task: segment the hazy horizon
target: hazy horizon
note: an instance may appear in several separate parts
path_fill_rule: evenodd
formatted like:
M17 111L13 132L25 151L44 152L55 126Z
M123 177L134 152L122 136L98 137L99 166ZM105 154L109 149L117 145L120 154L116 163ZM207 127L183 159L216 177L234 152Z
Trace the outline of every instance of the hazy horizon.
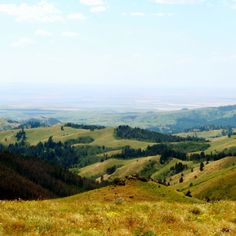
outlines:
M177 110L185 108L191 109L198 108L223 106L236 104L236 95L233 89L205 89L199 88L199 90L188 88L164 88L137 87L133 90L127 87L125 88L120 88L94 87L83 85L69 85L65 86L53 85L49 86L31 85L9 85L6 90L3 86L0 89L0 95L1 103L0 108L6 108L11 109L20 108L25 109L29 108L38 109L55 109L94 110L111 109L115 111L133 111L137 110L150 111L168 111Z

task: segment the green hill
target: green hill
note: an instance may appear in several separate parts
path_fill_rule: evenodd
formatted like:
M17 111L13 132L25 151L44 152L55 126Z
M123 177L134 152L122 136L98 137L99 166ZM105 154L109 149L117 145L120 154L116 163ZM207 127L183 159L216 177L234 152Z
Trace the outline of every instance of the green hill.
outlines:
M106 128L92 131L85 129L79 129L68 127L61 128L61 124L49 127L44 127L29 129L25 129L27 139L25 140L32 145L36 145L38 143L47 141L51 135L55 141L60 141L65 142L69 140L76 139L80 137L90 137L95 140L89 145L100 146L104 146L118 149L124 146L128 145L134 148L144 148L151 144L151 142L146 142L133 140L123 139L116 139L114 135L114 128ZM16 142L16 135L19 130L12 130L10 131L4 131L0 132L0 143L7 145L11 144ZM79 145L81 144L76 144Z
M130 134L141 134L142 139L151 137L155 138L163 137L168 139L176 136L166 135L162 136L158 133L151 132L140 129L133 129L128 126L128 136L124 135L127 139L116 137L114 128L101 128L92 130L84 128L80 130L80 126L75 128L56 125L49 127L43 127L31 129L25 129L26 137L26 141L32 145L48 141L49 137L53 136L53 140L56 142L70 143L75 149L71 149L56 143L48 143L40 148L35 149L35 152L40 152L39 158L61 164L67 168L71 168L72 171L84 177L99 181L104 180L113 180L116 178L123 178L130 175L139 175L139 176L165 182L175 186L175 188L185 192L190 190L193 195L202 199L208 196L211 199L220 199L224 190L229 192L223 196L227 199L234 199L235 191L233 187L235 170L232 166L233 162L228 166L221 166L215 167L220 163L224 163L227 158L217 161L212 161L206 166L204 171L200 173L199 166L200 163L198 159L192 160L184 159L180 160L175 156L183 150L187 158L188 152L193 151L199 152L207 148L206 144L211 146L205 152L210 153L214 150L222 151L228 148L236 146L234 135L230 137L211 138L209 143L197 142L181 142L173 142L168 144L175 152L168 153L168 158L160 165L160 155L151 154L136 156L121 159L117 154L121 153L122 147L129 146L134 149L141 149L140 154L142 154L144 149L148 146L155 143L130 139ZM4 131L0 132L0 142L6 145L12 143L16 143L16 135L20 130L12 130L10 131ZM180 162L188 168L177 175L173 169L176 164ZM184 174L184 182L179 184L180 174ZM81 140L89 140L88 144L81 142ZM18 146L16 153L22 149ZM222 178L222 173L228 178ZM122 134L125 128L122 125ZM35 153L33 148L30 153ZM30 147L24 147L26 151ZM231 172L226 168L232 168ZM223 188L222 182L226 182ZM27 151L23 153L27 156ZM115 158L111 155L117 155ZM48 152L46 156L44 152ZM60 161L56 161L59 157ZM194 169L192 173L190 169ZM189 187L190 183L193 186ZM61 156L56 154L63 154Z
M222 199L229 199L236 200L236 157L227 157L217 161L211 162L209 164L205 164L203 172L199 168L199 163L192 165L193 171L189 170L183 172L183 179L184 179L183 183L179 183L180 176L181 174L176 175L171 177L170 183L177 189L185 192L189 190L191 191L192 195L198 198L203 199L217 200Z
M109 159L105 161L96 163L80 169L79 172L80 176L100 178L103 174L105 179L109 179L107 178L113 179L117 177L122 178L126 176L132 175L140 173L145 166L151 161L159 161L160 157L158 156L154 156L150 157L136 158L129 160L113 159ZM109 174L107 171L110 168L115 166L116 167L114 172Z

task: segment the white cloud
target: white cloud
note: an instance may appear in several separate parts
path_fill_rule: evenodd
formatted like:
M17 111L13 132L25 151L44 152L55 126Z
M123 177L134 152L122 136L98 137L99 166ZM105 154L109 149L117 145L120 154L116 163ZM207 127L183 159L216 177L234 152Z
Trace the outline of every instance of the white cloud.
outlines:
M107 9L106 3L102 0L80 0L80 3L84 5L86 5L90 7L90 12L95 13L105 12Z
M63 32L62 35L63 37L70 38L75 38L79 37L80 34L78 32L72 31L65 31L67 32Z
M41 29L39 29L34 32L36 36L45 37L51 37L52 35L52 33Z
M24 37L22 38L17 39L15 42L14 42L10 44L12 47L21 48L19 47L23 48L27 46L32 45L34 43L32 39Z
M63 16L60 10L54 5L45 1L40 1L39 3L33 4L22 3L20 4L0 4L0 13L3 13L15 17L17 21L21 21L40 22L50 22L61 21L63 20Z
M155 3L160 4L193 4L202 2L205 0L153 0Z
M72 13L68 15L67 14L67 18L70 20L79 20L77 21L88 19L81 13Z

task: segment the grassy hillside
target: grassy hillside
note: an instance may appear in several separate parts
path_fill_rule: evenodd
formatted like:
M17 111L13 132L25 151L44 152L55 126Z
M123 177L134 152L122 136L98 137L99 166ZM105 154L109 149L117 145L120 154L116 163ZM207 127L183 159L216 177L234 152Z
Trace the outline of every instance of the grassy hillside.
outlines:
M178 136L184 137L188 137L189 136L194 137L196 136L200 138L209 139L207 140L214 138L223 136L222 135L222 129L218 129L220 130L215 130L203 131L191 132L193 131L189 132L183 132L178 134Z
M134 148L144 148L150 144L149 142L144 142L132 140L120 139L116 139L114 136L114 128L108 128L97 130L92 131L83 129L76 129L68 127L64 127L64 130L61 130L61 125L54 126L42 128L29 129L25 129L27 139L26 141L33 145L37 144L39 142L46 142L51 135L55 141L61 141L63 142L80 137L90 137L95 140L90 145L104 146L112 148L120 148L124 146L128 145ZM16 137L15 139L16 133L20 130L14 130L12 131L4 131L0 132L0 143L7 145L11 143L16 143Z
M236 157L228 157L223 159L206 164L203 171L200 171L199 164L193 165L193 172L190 170L185 171L183 178L184 179L183 183L179 183L180 176L181 174L176 175L171 177L170 183L177 189L184 191L190 190L193 196L202 199L218 200L221 199L229 199L236 200Z
M212 204L201 203L194 199L185 197L180 193L174 191L167 187L158 185L154 183L130 182L125 186L112 186L63 199L44 201L22 202L0 202L0 234L7 235L78 235L86 236L93 235L111 236L109 235L123 236L140 235L144 236L165 235L178 235L182 236L189 235L235 235L236 231L235 219L236 203L227 201L219 202Z
M114 159L110 159L103 162L99 162L92 165L90 165L79 170L79 174L82 176L89 177L99 177L102 175L106 175L103 177L113 179L117 177L121 178L127 176L135 174L137 174L150 162L148 161L154 160L159 161L160 157L158 156L154 156L152 157L146 157L128 160ZM107 169L112 167L113 166L117 166L117 168L115 172L110 175L106 174Z
M156 180L161 179L166 179L169 175L170 177L170 168L174 166L175 166L176 163L180 162L184 164L187 164L188 166L192 164L192 162L182 161L179 160L175 158L173 159L165 164L166 165L161 165L152 175L151 177Z
M215 130L191 132L179 133L178 135L182 137L195 136L196 136L200 138L204 138L210 141L210 143L209 141L210 146L206 151L206 153L216 152L220 152L233 147L236 147L236 135L232 135L230 138L227 136L223 136L222 133L222 129L218 130ZM234 128L234 132L236 131Z
M229 138L225 136L224 137L216 138L212 140L211 141L210 145L211 145L206 151L207 153L214 152L219 152L232 147L236 147L236 135L233 135L233 136Z

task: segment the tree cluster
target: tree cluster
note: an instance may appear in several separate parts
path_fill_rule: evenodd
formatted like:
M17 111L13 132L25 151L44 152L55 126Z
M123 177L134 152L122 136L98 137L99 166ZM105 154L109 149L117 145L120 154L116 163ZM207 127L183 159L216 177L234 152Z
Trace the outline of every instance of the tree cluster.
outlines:
M181 162L178 162L174 165L176 166L171 167L170 170L173 174L177 174L187 169L189 167Z
M94 130L98 129L102 129L106 128L104 126L94 125L89 125L79 124L71 123L67 123L63 126L77 129L85 129L93 131Z
M140 157L152 156L157 155L161 155L160 162L162 164L163 164L169 160L170 158L174 157L182 160L186 160L187 158L186 154L181 152L176 151L170 148L168 145L164 144L158 144L150 146L143 150L141 149L134 149L128 146L124 147L122 150L122 152L113 156L114 158L129 159Z
M20 154L25 156L29 156L36 157L42 160L45 160L52 163L58 164L63 167L68 168L76 166L80 168L93 163L99 161L99 159L96 155L110 150L103 146L102 147L98 146L91 146L85 145L74 148L69 141L66 143L58 142L54 142L53 137L49 137L48 141L44 142L45 143L39 142L36 146L31 146L25 142L18 142L14 144L10 144L7 148L7 151L14 154Z
M173 142L192 141L203 141L203 139L200 139L196 137L187 137L185 138L177 136L165 134L157 132L139 128L133 128L129 126L118 126L115 130L115 135L117 138L128 139L135 139L141 141L146 141L159 143L168 142Z

